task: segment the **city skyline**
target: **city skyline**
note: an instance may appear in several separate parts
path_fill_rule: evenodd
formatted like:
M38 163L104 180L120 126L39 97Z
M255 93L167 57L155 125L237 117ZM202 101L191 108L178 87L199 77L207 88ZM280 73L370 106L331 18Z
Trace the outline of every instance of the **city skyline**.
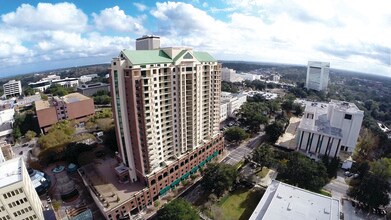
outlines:
M195 0L180 2L157 2L147 1L127 2L121 1L99 2L93 5L82 1L41 3L34 1L23 4L19 1L0 1L3 6L0 10L0 77L53 69L93 64L106 63L122 49L134 49L135 39L145 34L154 34L160 36L164 45L188 46L200 51L209 51L217 60L233 60L282 63L305 65L309 59L330 62L333 68L382 75L391 77L390 56L390 42L386 40L390 35L390 21L391 14L381 2L375 4L364 1L321 1L316 3L301 1L280 2L276 1L215 1L211 2Z

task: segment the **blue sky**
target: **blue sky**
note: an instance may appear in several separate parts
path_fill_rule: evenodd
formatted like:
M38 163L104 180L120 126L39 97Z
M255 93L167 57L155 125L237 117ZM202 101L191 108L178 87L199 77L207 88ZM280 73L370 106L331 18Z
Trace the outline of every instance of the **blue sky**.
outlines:
M266 62L288 63L306 65L308 60L318 60L331 62L331 67L375 74L391 76L391 11L386 0L369 1L365 0L320 0L316 1L294 0L223 0L211 1L194 0L178 2L162 1L161 2L120 0L114 1L56 1L44 2L36 1L0 0L0 77L4 76L58 68L110 62L111 58L117 55L122 48L133 49L135 39L145 34L160 35L162 46L190 46L196 50L209 51L216 59L227 60L242 60Z

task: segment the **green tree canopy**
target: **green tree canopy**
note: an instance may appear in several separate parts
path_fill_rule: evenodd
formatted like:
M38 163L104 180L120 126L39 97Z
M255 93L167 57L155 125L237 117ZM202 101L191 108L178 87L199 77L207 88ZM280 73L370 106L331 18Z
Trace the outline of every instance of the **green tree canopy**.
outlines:
M353 198L367 205L371 208L376 208L382 205L384 206L388 205L390 200L388 194L390 191L390 186L386 178L373 174L369 173L364 176L360 183L356 185L351 187L348 192L348 195Z
M257 163L261 166L261 170L264 166L270 167L273 164L274 160L274 153L272 148L268 144L264 144L259 146L253 151L252 158L252 160Z
M329 181L325 166L321 163L316 162L311 160L305 156L297 152L294 152L288 155L288 161L285 166L283 166L279 169L279 173L278 178L284 182L293 185L316 192L319 192L322 187Z
M374 154L379 144L379 138L372 133L369 129L364 129L364 130L360 136L359 141L356 147L354 152L353 157L357 162L372 161L374 158Z
M266 125L265 132L268 137L268 139L271 143L275 143L278 139L284 132L284 124L280 121L276 121L271 124L267 126Z
M227 141L241 141L247 138L248 138L248 134L241 128L236 126L227 129L224 134Z
M26 132L25 136L29 141L36 137L37 133L36 135L36 132L30 130Z
M251 102L245 102L241 107L239 111L240 120L246 125L249 126L250 131L254 132L254 133L259 131L260 129L260 125L262 124L266 125L268 122L268 118L264 115L267 115L270 111L266 104L267 103Z
M381 158L381 159L371 162L370 163L370 171L374 174L385 179L389 179L391 176L391 158Z
M178 198L165 205L164 205L162 209L158 210L156 218L158 220L196 220L200 219L195 209L185 200L181 198Z
M70 143L72 140L73 134L75 133L75 129L71 124L69 121L61 121L52 126L52 127L46 135L42 135L38 140L39 145L42 149L46 149L63 145Z
M234 166L233 166L226 164L222 164L210 163L204 171L204 176L201 184L204 190L208 192L216 194L217 196L221 196L225 191L232 187L237 177L237 171Z

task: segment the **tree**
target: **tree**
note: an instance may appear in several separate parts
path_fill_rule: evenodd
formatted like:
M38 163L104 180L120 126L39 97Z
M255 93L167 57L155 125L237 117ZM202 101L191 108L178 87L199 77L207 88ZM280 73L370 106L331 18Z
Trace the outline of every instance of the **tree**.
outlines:
M19 139L22 135L20 130L19 127L17 127L13 129L13 135L14 139Z
M191 205L190 203L185 200L181 198L178 198L165 205L164 205L162 209L158 210L156 218L158 220L197 220L200 218L199 217L196 211Z
M286 111L289 112L293 110L293 100L287 99L289 100L285 100L281 105L281 108Z
M354 160L358 162L370 161L374 159L374 154L379 144L379 140L377 136L376 136L368 129L364 129L364 130L360 136L359 142L358 143L355 149L355 151L353 155Z
M268 137L268 139L271 143L275 143L278 139L284 132L284 124L279 121L276 121L271 124L267 126L266 125L265 132Z
M204 190L210 193L213 193L217 195L217 196L221 196L225 191L232 187L237 177L238 176L237 171L234 166L226 164L222 164L210 163L204 171L204 175L203 180L201 184Z
M382 158L373 162L370 162L370 171L374 174L380 177L385 179L389 179L391 176L391 158Z
M292 107L295 112L294 114L297 116L301 115L304 111L304 109L300 104L294 103Z
M329 178L333 178L337 176L337 172L339 168L340 160L340 159L336 157L332 158L330 158L326 155L323 155L321 160L324 166L326 167L328 175Z
M38 139L38 143L42 149L46 149L59 146L64 146L72 141L73 134L75 133L75 129L71 124L69 121L61 121L52 126L52 127L46 135L43 135Z
M225 139L228 141L236 141L236 142L244 140L244 139L248 138L248 134L242 128L238 127L231 127L226 130L224 136L225 134Z
M82 143L76 143L72 142L67 145L64 151L64 155L66 160L71 163L77 164L78 162L79 155L84 152L86 152L92 149L93 147L93 146Z
M285 166L280 166L278 178L287 183L293 185L316 192L319 192L322 187L328 183L328 177L325 166L321 163L316 162L311 160L305 156L297 152L294 152L288 155L288 161Z
M273 163L274 159L274 153L272 149L269 145L265 144L258 146L254 151L252 156L252 160L257 163L261 166L261 170L264 166L270 167Z
M265 103L253 102L245 102L241 107L239 111L240 120L249 127L250 131L254 132L255 133L259 131L260 129L260 125L262 124L266 125L268 122L268 118L264 115L266 114L267 115L268 114L270 110L269 109Z
M350 188L348 192L348 195L353 198L367 205L371 208L377 208L382 205L383 206L387 206L390 200L388 194L390 191L390 186L386 178L370 173L366 174L359 184Z
M26 96L30 96L35 94L36 92L36 90L28 86L29 87L27 87L23 90L23 94Z
M28 130L25 135L25 136L29 141L36 137L37 133L36 135L36 132L29 130Z

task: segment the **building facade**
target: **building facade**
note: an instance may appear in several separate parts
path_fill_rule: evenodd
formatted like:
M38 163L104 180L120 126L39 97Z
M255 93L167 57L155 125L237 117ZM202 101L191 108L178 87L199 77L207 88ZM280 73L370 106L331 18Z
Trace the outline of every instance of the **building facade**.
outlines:
M41 201L33 186L26 168L23 159L19 157L0 163L0 219L9 220L33 220L35 219L39 220L44 219L42 205Z
M36 113L40 127L43 132L47 132L51 126L59 121L64 120L75 120L78 122L84 122L88 120L95 112L94 106L93 99L90 98L78 93L72 93L62 97L52 97L47 100L40 100L35 102Z
M21 96L22 94L22 90L21 81L11 80L10 81L4 84L3 85L3 90L4 94L8 99L8 97Z
M317 155L327 155L331 157L338 157L340 151L344 151L350 153L355 149L364 115L363 111L359 110L355 104L341 101L332 100L330 103L307 103L303 116L297 129L296 141L298 150Z
M330 63L328 62L308 61L307 72L307 74L305 88L310 89L318 91L326 91L327 89L329 79L329 75Z
M230 69L226 67L225 67L221 69L221 79L222 81L231 82L239 82L243 81L241 77L236 73L236 70Z
M238 112L240 108L247 100L247 94L244 93L234 94L227 92L221 92L221 106L220 115L221 121L225 120L228 117L233 117Z
M10 144L9 145L6 141L2 141L1 143L0 141L0 163L1 163L5 161L10 160L15 157L15 155Z
M97 93L99 91L105 91L109 92L110 90L110 85L105 83L95 83L93 84L84 84L77 87L77 92L78 92L86 96L88 96L90 97Z
M118 57L112 60L110 78L113 111L118 145L118 163L113 171L116 175L114 190L119 199L117 203L106 203L99 200L99 196L105 193L98 183L90 192L92 196L100 209L107 219L118 219L123 216L141 211L155 200L180 184L181 180L185 179L223 151L224 145L223 137L219 130L220 115L221 65L211 56L207 53L194 51L190 48L161 48L155 44L152 50L121 51ZM80 171L85 185L97 184L89 181L93 177L90 170L97 170L97 168L84 167ZM129 188L125 193L120 189ZM135 48L145 48L141 45Z

